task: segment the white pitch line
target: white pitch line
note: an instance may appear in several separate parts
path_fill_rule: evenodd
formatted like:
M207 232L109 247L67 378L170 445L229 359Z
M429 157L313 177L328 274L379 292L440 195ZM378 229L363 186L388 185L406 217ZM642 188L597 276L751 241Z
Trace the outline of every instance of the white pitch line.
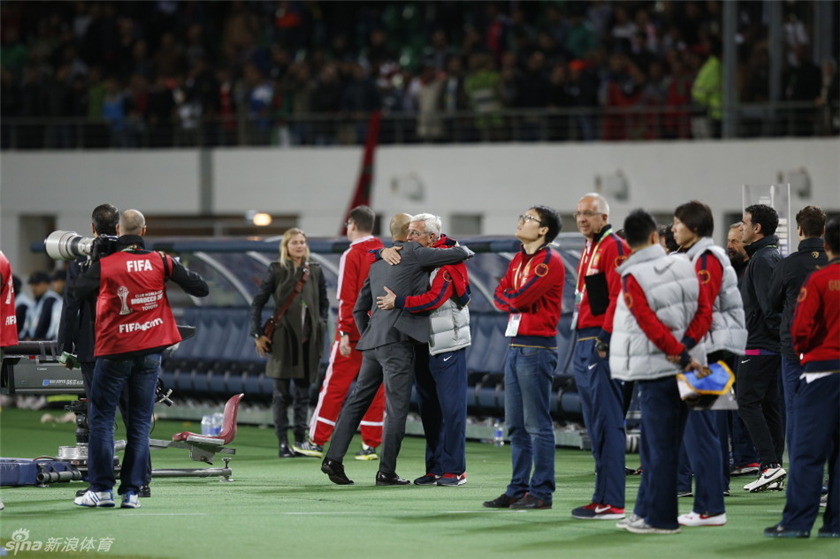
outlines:
M334 512L324 512L314 511L312 512L281 512L275 514L286 515L308 515L321 516L344 515L369 516L380 516L384 513L372 512L361 512L357 511L349 512L338 511ZM510 511L480 510L463 510L461 511L426 511L430 515L453 514L472 514L477 513L496 514L504 512L510 513ZM413 511L414 512L392 513L387 513L391 515L395 514L400 515L411 515L424 514ZM527 512L525 511L513 511L516 512Z
M205 516L208 514L205 512L137 512L133 514L128 514L124 515L126 519L130 516Z

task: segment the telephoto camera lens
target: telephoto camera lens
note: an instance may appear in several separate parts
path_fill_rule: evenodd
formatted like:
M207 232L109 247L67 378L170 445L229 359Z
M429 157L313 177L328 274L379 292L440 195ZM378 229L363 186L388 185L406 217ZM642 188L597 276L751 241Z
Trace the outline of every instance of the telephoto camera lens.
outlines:
M55 231L46 238L44 243L47 254L54 260L73 260L81 256L85 256L90 255L96 237L83 237L72 231Z

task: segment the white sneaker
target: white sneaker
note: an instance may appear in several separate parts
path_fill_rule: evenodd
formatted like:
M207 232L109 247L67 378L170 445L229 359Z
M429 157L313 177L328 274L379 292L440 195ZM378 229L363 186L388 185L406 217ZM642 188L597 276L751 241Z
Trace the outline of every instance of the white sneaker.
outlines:
M766 491L783 491L785 487L785 479L780 479L771 483L766 487Z
M717 515L712 515L700 514L693 511L689 513L678 516L678 523L682 526L722 526L726 524L726 514L722 513Z
M756 480L744 486L744 490L751 492L759 492L767 490L772 483L778 481L780 482L786 478L786 471L780 466L771 466L764 469Z
M130 491L122 496L121 508L130 508L134 509L141 507L138 494L132 491Z
M628 525L632 523L636 523L644 520L633 512L631 515L621 520L615 524L616 528L626 529Z
M89 507L114 507L115 503L113 497L113 491L109 490L100 492L89 490L80 497L76 497L74 500L74 505Z

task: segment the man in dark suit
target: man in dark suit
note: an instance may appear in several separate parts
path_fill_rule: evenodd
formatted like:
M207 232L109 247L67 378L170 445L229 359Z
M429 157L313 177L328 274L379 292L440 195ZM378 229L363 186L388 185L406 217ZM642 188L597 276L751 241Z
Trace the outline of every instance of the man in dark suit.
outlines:
M430 323L428 317L407 312L402 309L383 311L376 306L375 296L384 295L386 286L398 293L410 295L422 294L427 290L429 279L426 270L463 261L474 253L465 247L455 247L449 251L423 247L414 242L406 242L411 215L399 214L391 219L390 228L394 246L400 251L401 263L393 266L381 260L374 263L358 297L353 314L361 334L357 349L363 352L363 360L355 389L345 404L338 419L331 445L322 464L321 470L327 474L332 482L340 485L353 483L345 474L342 460L361 421L380 385L384 382L386 398L386 415L380 464L376 477L376 486L408 485L410 481L399 478L396 472L396 461L404 434L414 375L415 346L429 343Z

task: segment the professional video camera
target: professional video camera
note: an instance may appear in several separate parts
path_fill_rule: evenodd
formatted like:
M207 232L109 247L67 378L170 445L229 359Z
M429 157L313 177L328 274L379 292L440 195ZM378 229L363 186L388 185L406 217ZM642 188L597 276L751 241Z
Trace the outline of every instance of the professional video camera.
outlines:
M55 260L73 260L81 256L89 256L92 261L96 261L115 252L118 237L109 235L101 235L97 237L83 237L72 231L55 231L46 238L44 243L47 254Z

